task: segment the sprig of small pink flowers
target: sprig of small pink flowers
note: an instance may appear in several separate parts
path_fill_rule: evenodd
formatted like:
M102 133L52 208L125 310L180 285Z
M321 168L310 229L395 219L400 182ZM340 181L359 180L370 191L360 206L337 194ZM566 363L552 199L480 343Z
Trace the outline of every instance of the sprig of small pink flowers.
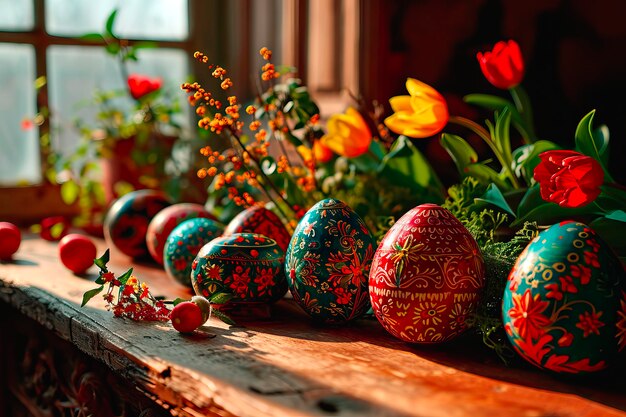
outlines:
M106 303L106 309L112 311L116 317L126 317L138 321L168 321L170 317L170 311L162 300L157 300L150 292L147 284L138 280L132 273L133 267L118 277L106 267L110 257L108 249L101 257L94 260L94 264L100 269L99 275L95 282L100 286L84 293L81 307L85 305L94 297L107 288L102 296ZM117 288L117 297L114 295Z

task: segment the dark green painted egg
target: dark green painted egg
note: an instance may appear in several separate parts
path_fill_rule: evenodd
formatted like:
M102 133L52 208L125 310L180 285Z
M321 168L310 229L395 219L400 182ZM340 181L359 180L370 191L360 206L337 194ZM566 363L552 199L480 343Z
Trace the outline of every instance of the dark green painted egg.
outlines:
M359 317L366 313L370 306L368 290L368 276L375 249L375 241L361 218L346 203L333 199L325 199L314 205L301 219L293 235L286 253L285 269L291 293L300 306L315 320L326 322L345 322Z
M620 261L607 244L589 227L582 223L561 222L540 233L522 252L510 273L503 299L503 319L507 335L515 350L529 362L540 368L559 373L587 373L601 370L610 365L611 361L626 344L626 281Z
M168 275L184 285L191 287L191 280L190 276L192 263L200 250L203 246L222 234L223 228L220 223L207 218L199 217L184 221L173 229L165 241L162 256L165 270Z
M216 293L229 293L234 296L229 303L272 303L283 297L287 290L287 284L284 273L284 253L274 240L258 234L246 233L240 233L214 239L201 248L192 264L191 282L196 294L207 298Z

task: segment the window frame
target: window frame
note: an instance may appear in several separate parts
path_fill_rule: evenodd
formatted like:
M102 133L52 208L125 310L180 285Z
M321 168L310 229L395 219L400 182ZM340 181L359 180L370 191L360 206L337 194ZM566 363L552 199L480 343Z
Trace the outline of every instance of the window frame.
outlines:
M68 205L62 201L59 185L50 183L45 177L47 158L44 148L40 146L40 154L42 178L40 183L22 186L18 185L0 186L0 221L9 221L22 225L32 224L45 217L58 215L70 217L79 213L78 204ZM104 46L104 43L90 42L73 37L52 35L46 31L45 17L45 0L33 0L34 25L32 29L16 31L0 31L0 42L5 43L24 44L33 46L35 58L35 72L33 80L48 74L47 52L49 47L57 45L88 46ZM188 58L188 66L190 74L194 75L198 73L198 67L191 58L194 50L213 50L213 46L205 41L213 36L202 29L201 16L206 16L218 6L218 1L188 0L188 38L181 40L146 39L127 39L131 43L151 40L160 48L170 48L186 51ZM36 102L38 112L48 106L48 88L47 84L38 89ZM51 131L47 118L39 128L39 136ZM211 28L215 32L220 28Z

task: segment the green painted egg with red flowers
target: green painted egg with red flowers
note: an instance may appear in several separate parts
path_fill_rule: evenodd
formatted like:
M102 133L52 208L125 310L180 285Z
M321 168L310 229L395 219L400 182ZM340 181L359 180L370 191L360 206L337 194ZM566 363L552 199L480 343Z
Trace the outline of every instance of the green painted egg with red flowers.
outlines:
M362 219L344 202L334 199L326 199L317 203L303 216L295 230L286 253L285 269L290 290L295 301L315 320L332 323L346 322L358 318L367 312L370 307L368 288L368 276L375 249L375 241Z
M515 350L530 363L540 368L559 373L587 373L605 369L626 345L626 280L621 263L610 247L589 227L584 224L570 221L556 224L539 234L522 252L510 273L503 297L503 319L506 333Z
M191 271L192 263L203 246L221 235L223 231L223 226L219 223L208 218L200 217L185 220L173 229L167 238L162 253L163 263L167 274L182 284L191 287Z
M283 297L287 291L287 284L284 273L284 252L273 239L258 234L242 233L216 238L202 247L193 262L191 272L191 283L196 294L207 298L216 293L229 293L234 296L228 303L272 303Z
M107 243L126 255L135 258L141 258L150 256L146 240L147 231L150 221L162 210L171 205L166 196L163 192L152 190L138 190L126 194L115 201L108 210L103 226L104 235Z

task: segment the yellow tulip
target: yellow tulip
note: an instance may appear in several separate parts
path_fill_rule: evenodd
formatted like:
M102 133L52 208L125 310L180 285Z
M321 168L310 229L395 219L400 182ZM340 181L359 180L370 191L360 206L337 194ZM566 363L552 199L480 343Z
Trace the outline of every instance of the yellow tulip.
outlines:
M320 139L321 143L335 153L342 156L353 158L365 153L369 148L372 139L372 135L361 115L356 109L349 107L344 114L336 114L330 117L327 123L327 127L328 133Z
M449 116L446 102L440 93L430 86L422 82L412 78L407 78L406 87L410 95L392 97L389 101L394 114L385 119L385 125L394 132L403 135L415 138L424 138L434 135L442 130L448 122Z

